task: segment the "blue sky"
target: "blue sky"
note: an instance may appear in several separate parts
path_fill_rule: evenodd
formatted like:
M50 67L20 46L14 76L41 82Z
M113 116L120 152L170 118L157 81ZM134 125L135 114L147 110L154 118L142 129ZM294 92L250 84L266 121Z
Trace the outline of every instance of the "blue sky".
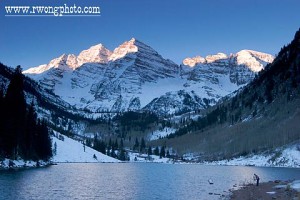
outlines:
M300 17L299 12L300 4L299 0L207 0L72 0L1 0L0 5L1 12L0 19L1 28L0 35L0 62L14 67L19 64L25 69L42 64L47 63L53 58L65 53L73 53L77 55L80 51L96 44L101 43L112 50L125 41L134 37L154 48L164 57L172 60L179 64L184 58L199 55L204 56L220 52L233 53L243 49L251 49L268 53L276 54L283 45L289 43L300 26ZM101 6L101 17L5 17L4 5L61 5L65 3L69 4Z

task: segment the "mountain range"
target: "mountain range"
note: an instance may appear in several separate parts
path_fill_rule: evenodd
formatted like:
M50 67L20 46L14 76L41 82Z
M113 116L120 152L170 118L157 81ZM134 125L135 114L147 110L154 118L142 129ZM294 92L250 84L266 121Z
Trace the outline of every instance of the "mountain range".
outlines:
M299 72L299 52L300 30L290 44L283 47L275 58L271 55L251 50L244 50L228 55L221 53L204 57L197 56L184 59L180 65L162 57L159 53L149 46L133 38L111 51L106 48L101 44L93 46L77 55L63 55L52 60L47 64L31 68L23 72L25 76L24 87L27 104L34 102L39 118L47 118L50 128L79 140L87 141L96 136L102 141L106 142L115 140L123 143L124 147L128 149L134 148L134 142L131 138L136 137L135 141L146 138L147 146L158 147L167 147L169 151L181 155L190 155L198 161L205 160L227 159L232 157L270 150L299 140L299 130L300 108L299 87L300 83ZM7 86L13 73L12 69L0 64L0 81L4 90Z
M100 44L93 46L86 50L84 50L77 56L73 54L68 55L64 54L59 57L52 60L47 64L45 64L25 70L23 73L38 82L42 87L54 94L75 110L86 111L90 113L117 112L144 110L154 112L159 115L163 116L171 114L178 114L207 108L213 105L221 98L244 86L252 80L258 72L262 70L267 64L272 62L274 58L272 55L251 50L243 50L236 53L228 55L221 53L204 57L198 56L184 59L181 65L177 65L173 61L163 58L159 53L149 46L134 38L125 42L112 51L108 50L104 45Z
M179 152L190 154L192 151L198 161L208 160L229 159L234 157L254 155L259 152L267 155L271 155L277 147L280 150L269 158L268 163L271 163L283 154L283 148L287 145L293 144L299 147L300 128L299 124L300 116L300 30L298 30L290 44L283 46L272 63L267 65L263 71L262 69L253 80L232 95L229 95L223 98L215 105L206 110L206 113L200 117L187 123L183 121L180 125L178 130L173 134L168 135L168 139L163 139L160 144L165 144L174 148ZM290 161L284 159L280 161L283 165ZM299 158L299 148L296 154Z

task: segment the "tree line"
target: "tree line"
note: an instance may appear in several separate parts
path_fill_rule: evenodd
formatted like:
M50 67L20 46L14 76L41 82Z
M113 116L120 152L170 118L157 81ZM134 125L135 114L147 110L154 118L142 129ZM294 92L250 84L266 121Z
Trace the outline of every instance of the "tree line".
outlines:
M38 119L35 111L33 101L30 106L27 106L24 91L24 78L21 67L17 66L14 72L7 88L3 85L1 86L0 91L0 158L16 159L21 158L25 160L49 160L52 155L52 144L46 121Z
M123 161L129 161L129 156L127 152L129 149L126 150L124 146L124 142L123 138L113 140L110 138L108 142L100 139L98 137L96 133L93 138L86 138L84 139L85 143L84 145L88 146L104 154L120 160ZM139 141L137 137L136 137L133 145L130 149L134 152L146 154L149 156L154 155L161 157L159 158L166 157L171 157L169 151L165 146L152 148L151 146L147 146L146 142L144 138L141 138Z

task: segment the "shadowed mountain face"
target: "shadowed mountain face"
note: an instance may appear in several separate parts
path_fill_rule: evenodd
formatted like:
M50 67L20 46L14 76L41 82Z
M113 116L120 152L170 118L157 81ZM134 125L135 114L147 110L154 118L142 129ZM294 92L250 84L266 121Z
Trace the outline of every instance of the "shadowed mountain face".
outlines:
M226 159L235 156L243 156L260 152L273 150L293 142L299 145L300 131L300 89L300 29L290 44L282 48L272 63L268 65L248 84L232 96L225 97L214 106L208 109L204 116L185 125L180 127L175 133L168 136L167 144L184 153L196 152L200 159ZM270 163L276 157L270 159ZM282 159L282 163L288 162Z
M113 51L108 50L101 44L93 46L90 48L81 52L78 56L72 54L68 55L63 55L51 61L47 64L26 70L24 73L39 82L41 86L48 89L65 101L77 109L84 109L93 112L109 111L114 112L120 112L130 110L149 110L161 115L179 113L202 109L215 104L220 98L229 94L243 86L253 79L256 73L263 69L266 64L273 61L273 56L267 54L249 50L243 50L235 54L227 55L220 53L216 55L210 55L205 58L199 57L185 59L180 66L169 60L165 59L149 46L133 38L119 46Z

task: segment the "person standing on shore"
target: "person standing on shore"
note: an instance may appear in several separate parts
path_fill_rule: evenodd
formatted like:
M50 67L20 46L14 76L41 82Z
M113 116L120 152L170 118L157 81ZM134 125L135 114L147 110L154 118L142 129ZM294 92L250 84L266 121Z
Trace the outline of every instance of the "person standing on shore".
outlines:
M259 186L259 181L260 179L258 175L256 174L254 174L253 179L256 180L256 186Z

